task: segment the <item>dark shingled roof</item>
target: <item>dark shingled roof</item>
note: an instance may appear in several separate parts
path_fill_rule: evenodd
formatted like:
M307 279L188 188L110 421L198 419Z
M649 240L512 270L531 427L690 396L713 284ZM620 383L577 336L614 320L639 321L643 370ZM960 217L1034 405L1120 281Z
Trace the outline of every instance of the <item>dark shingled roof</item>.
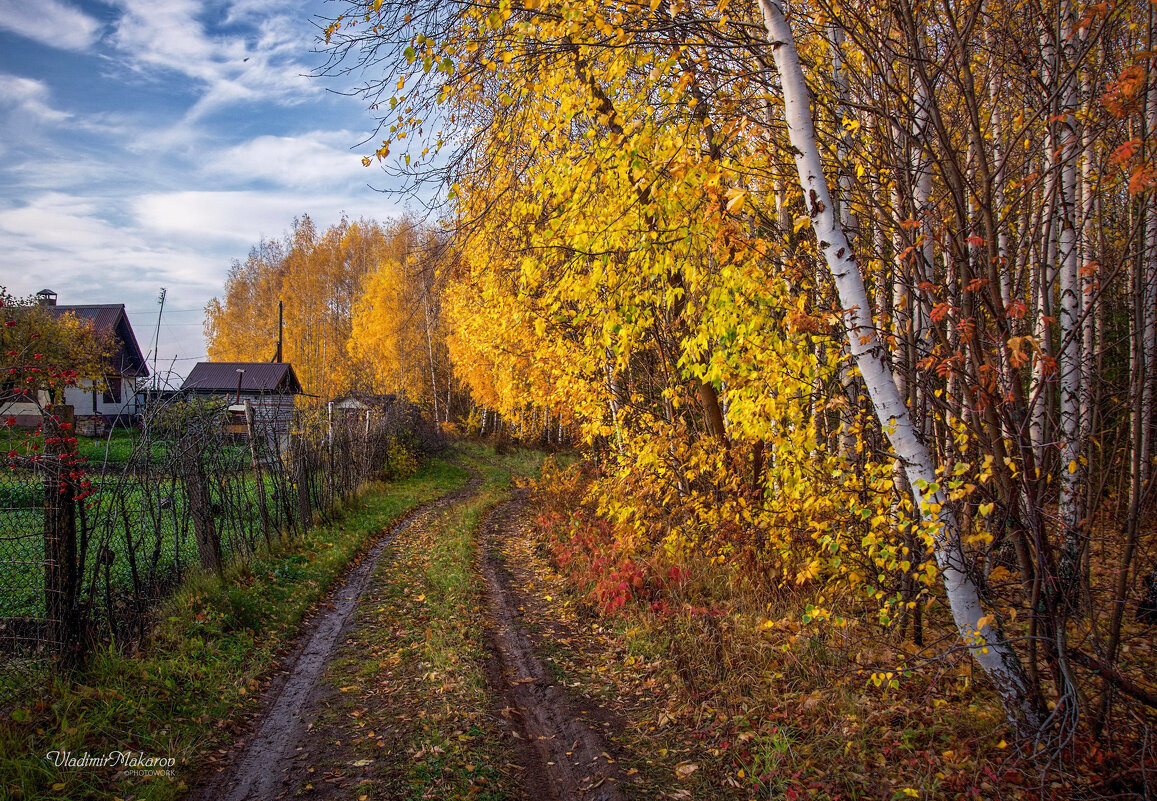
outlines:
M241 392L297 394L303 393L302 387L291 365L287 363L239 362L201 362L196 364L180 388L187 391L218 394L236 392L238 384L238 369L244 370L241 385Z
M89 322L98 333L112 335L120 345L119 351L111 357L112 366L121 375L128 377L147 377L149 373L145 359L140 349L129 321L123 304L104 304L100 305L59 305L42 307L57 317L71 315Z

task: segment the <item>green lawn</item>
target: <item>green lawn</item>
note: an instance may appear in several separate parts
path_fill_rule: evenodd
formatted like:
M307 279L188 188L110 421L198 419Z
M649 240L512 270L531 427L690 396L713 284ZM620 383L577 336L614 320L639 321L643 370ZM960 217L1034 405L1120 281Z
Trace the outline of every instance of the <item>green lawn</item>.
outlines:
M304 537L295 537L228 569L224 580L197 572L156 612L149 640L132 656L114 647L97 649L83 673L54 677L42 665L9 663L0 673L0 797L16 799L101 798L173 799L183 791L183 778L192 774L208 752L231 739L231 727L255 709L260 677L267 675L278 655L299 631L301 619L367 542L407 511L464 484L467 475L460 467L436 458L410 479L377 486L335 523L314 528ZM97 755L116 750L176 759L175 776L129 776L115 770L55 767L43 756L52 749Z
M84 502L83 518L88 524L89 543L85 567L86 584L97 581L99 602L105 591L124 591L170 577L198 564L197 546L183 486L174 480L145 480L126 473L94 478L94 494ZM44 612L44 521L42 484L34 476L12 477L0 484L0 617L42 617ZM226 560L250 553L253 546L264 541L254 476L235 473L213 488L214 500L233 514L215 518ZM275 514L274 478L267 475L264 480L269 515ZM6 497L12 499L12 507L2 503ZM228 503L221 502L221 495L228 495ZM101 553L107 558L97 564Z
M140 438L140 431L136 429L114 428L106 436L92 437L78 437L77 450L87 461L90 465L95 467L107 462L111 464L124 464L128 462L134 447Z

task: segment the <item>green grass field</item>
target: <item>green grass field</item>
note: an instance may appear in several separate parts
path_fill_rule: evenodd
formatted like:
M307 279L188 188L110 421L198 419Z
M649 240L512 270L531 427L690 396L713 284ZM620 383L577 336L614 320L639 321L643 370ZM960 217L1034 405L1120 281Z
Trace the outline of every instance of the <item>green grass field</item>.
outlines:
M135 446L140 438L140 432L135 429L113 428L108 435L97 437L78 437L77 451L93 466L98 466L106 462L110 464L124 464L128 462Z

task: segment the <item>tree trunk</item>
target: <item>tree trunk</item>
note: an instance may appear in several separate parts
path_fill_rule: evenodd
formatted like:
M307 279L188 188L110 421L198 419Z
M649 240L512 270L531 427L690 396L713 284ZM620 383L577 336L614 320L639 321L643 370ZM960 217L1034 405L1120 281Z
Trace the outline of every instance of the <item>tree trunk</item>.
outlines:
M432 395L434 418L435 423L439 421L438 400L439 388L436 381L435 370L435 366L432 343L431 326L429 303L429 292L428 287L424 289L423 298L423 305L426 327L426 335L428 350L428 358L432 391Z
M1081 572L1080 567L1084 549L1083 524L1083 469L1080 463L1081 447L1080 402L1082 393L1081 352L1084 337L1081 325L1081 292L1078 259L1080 251L1078 235L1076 197L1078 161L1078 140L1075 115L1077 108L1076 87L1070 75L1075 53L1074 32L1071 25L1071 9L1066 2L1062 8L1062 47L1057 50L1058 55L1065 54L1069 58L1059 58L1053 72L1053 76L1065 76L1060 92L1062 104L1057 136L1060 147L1059 239L1058 256L1060 275L1060 346L1058 363L1060 372L1059 423L1061 439L1059 512L1063 542L1060 570L1065 594L1071 601L1078 596Z
M935 527L934 552L957 628L1000 695L1009 718L1023 730L1038 730L1044 722L1041 710L1029 687L1022 665L1007 639L987 621L974 580L968 572L956 520L937 481L936 471L927 448L915 427L893 380L893 374L871 318L866 292L856 259L833 212L831 196L822 167L810 110L808 91L793 36L777 0L760 0L773 57L783 85L785 117L804 199L817 239L838 291L850 347L864 381L879 422L900 459L911 484L917 510Z
M223 568L221 546L212 511L212 502L207 479L201 459L198 438L196 434L182 438L180 445L180 453L182 476L187 502L187 509L193 523L200 562L203 569L221 574Z

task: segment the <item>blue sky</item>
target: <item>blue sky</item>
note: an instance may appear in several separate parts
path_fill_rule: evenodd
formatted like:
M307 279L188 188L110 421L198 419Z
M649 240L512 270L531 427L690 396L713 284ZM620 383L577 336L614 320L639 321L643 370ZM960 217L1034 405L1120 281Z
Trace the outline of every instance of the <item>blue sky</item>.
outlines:
M308 213L321 229L347 215L385 220L401 212L396 198L371 190L385 186L382 172L361 165L362 142L374 125L363 101L330 92L351 86L304 77L317 65L315 15L336 15L339 6L318 0L0 0L0 283L19 296L50 287L62 303L125 303L143 351L152 349L161 286L169 291L160 332L159 361L184 375L205 352L201 331L204 303L221 292L232 259L242 260L261 238L279 238L299 215Z

